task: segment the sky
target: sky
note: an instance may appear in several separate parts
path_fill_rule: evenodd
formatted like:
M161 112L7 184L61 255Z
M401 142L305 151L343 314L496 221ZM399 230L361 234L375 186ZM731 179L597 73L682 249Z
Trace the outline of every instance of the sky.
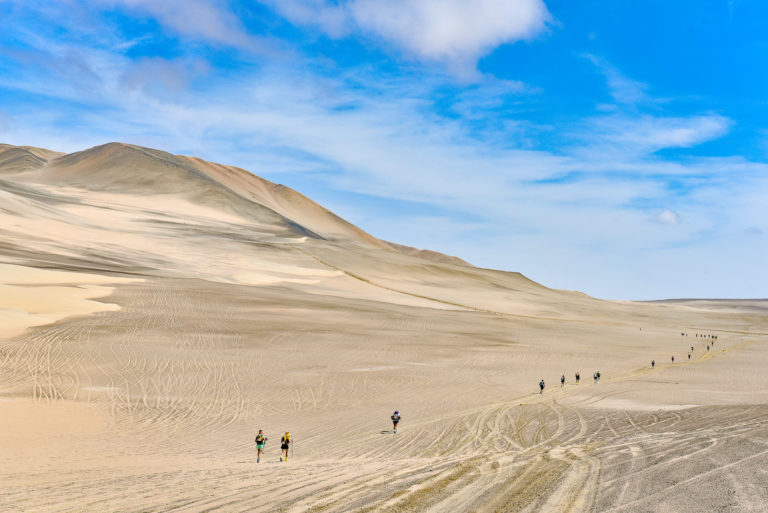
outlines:
M761 0L723 0L618 2L588 0L213 0L0 0L0 142L73 152L115 140L239 166L296 189L379 238L459 256L477 266L520 272L549 287L576 290L606 299L717 298L766 298L768 291L768 6Z

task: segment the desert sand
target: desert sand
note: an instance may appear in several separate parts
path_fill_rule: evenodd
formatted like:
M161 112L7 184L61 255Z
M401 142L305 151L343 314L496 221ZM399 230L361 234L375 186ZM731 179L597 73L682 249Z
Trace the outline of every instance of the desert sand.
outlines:
M68 155L32 147L0 147L0 512L402 511L451 512L746 512L768 511L768 301L604 301L576 292L549 289L519 274L476 268L454 257L381 241L298 193L236 168L131 145L113 143ZM288 462L278 460L280 434L290 430L295 446ZM261 463L256 464L255 434L261 428L269 438ZM395 435L389 417L396 408L403 416ZM539 395L538 380L548 383Z

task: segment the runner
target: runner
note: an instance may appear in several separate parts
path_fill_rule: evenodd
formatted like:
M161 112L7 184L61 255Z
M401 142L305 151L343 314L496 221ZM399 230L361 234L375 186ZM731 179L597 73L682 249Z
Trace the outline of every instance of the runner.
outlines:
M593 379L594 383L597 383L598 379L598 374L596 371L593 375Z
M689 362L691 358L691 354L689 353L688 353L688 358Z
M656 367L655 366L655 360L652 360L651 363L652 368Z
M575 375L575 380L577 384L580 382L580 372L577 371Z
M562 374L560 380L561 384L561 388L563 387L565 383L565 379L566 379L564 374Z
M396 410L391 417L391 419L393 423L393 433L396 434L397 432L397 427L399 422L401 418L399 411Z
M545 387L545 383L544 379L542 379L539 384L540 388L540 394L542 394Z
M675 359L673 355L671 358L671 362L674 363Z
M255 439L255 441L257 448L257 463L259 463L267 438L263 433L263 430L260 429Z
M285 455L285 461L288 460L290 445L292 442L289 432L286 432L284 436L281 439L281 452L280 461L284 461L283 458L283 452Z

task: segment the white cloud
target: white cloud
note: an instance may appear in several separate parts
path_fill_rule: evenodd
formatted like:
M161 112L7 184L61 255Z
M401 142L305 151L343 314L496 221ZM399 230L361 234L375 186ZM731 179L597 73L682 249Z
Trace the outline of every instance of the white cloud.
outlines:
M592 144L581 148L594 153L597 161L601 156L614 159L617 152L627 155L649 154L667 148L688 148L726 135L733 122L727 117L715 114L681 117L668 117L645 115L616 114L592 119L587 122L579 138Z
M466 75L473 72L478 59L499 45L531 38L542 32L551 18L543 0L352 0L337 4L324 0L264 0L293 22L318 26L332 37L340 37L356 31L373 36L399 49L409 56L421 60L445 63L455 71Z
M330 36L336 38L348 35L351 31L351 16L345 4L338 4L325 0L260 0L264 3L269 5L287 19L294 23L317 26Z
M114 26L106 24L100 17L101 11L117 8L128 14L155 19L164 29L188 39L203 41L216 45L224 45L259 53L276 54L276 45L272 40L250 34L238 17L229 7L227 0L60 0L53 2L41 0L4 0L35 13L41 22L66 29L68 36L86 42L94 47L108 47L118 50L125 50L143 40L148 36L141 36L131 41L120 40L119 32L114 30Z
M127 66L125 71L120 79L124 88L128 91L136 91L142 89L151 89L153 93L158 94L172 93L176 94L184 90L194 78L209 71L209 67L204 61L196 60L189 61L183 60L169 60L155 57L130 62Z
M591 54L584 54L583 56L595 65L604 76L610 93L616 103L631 105L648 101L647 88L647 84L631 79L622 74L617 68L604 60Z
M258 39L247 32L238 19L222 2L213 0L95 0L100 4L117 6L154 17L160 24L173 30L180 35L203 39L209 42L254 50L259 48L261 44Z
M680 216L677 212L667 209L666 209L656 215L653 219L658 223L668 225L675 225L680 223Z
M354 18L361 28L377 35L421 59L441 61L463 69L473 67L478 58L497 46L505 43L532 37L544 29L549 16L547 9L541 0L435 0L355 0L350 5Z

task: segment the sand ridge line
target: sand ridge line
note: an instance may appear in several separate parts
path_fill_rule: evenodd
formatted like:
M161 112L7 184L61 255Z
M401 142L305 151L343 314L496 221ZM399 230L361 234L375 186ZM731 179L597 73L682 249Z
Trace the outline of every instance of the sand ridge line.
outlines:
M577 319L559 318L508 313L488 309L454 302L410 292L380 284L357 274L334 265L298 247L293 247L294 250L302 253L314 259L318 262L332 269L339 271L352 278L373 286L379 288L397 293L456 307L467 310L490 314L497 316L537 320L545 320L569 323L576 323L590 325L599 325L632 326L632 324L625 323L598 321L583 319Z

